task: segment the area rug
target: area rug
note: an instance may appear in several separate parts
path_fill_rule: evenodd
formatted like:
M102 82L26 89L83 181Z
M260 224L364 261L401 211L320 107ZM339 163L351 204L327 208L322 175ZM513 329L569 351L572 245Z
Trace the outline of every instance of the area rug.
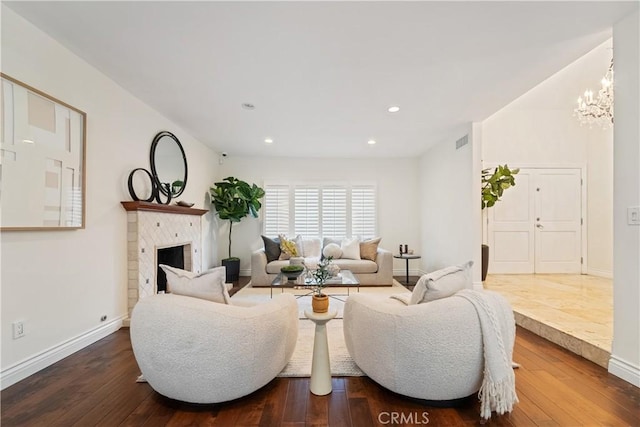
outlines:
M331 373L332 376L363 376L365 375L357 366L347 351L343 333L343 319L334 319L326 324L329 348ZM292 357L290 361L278 376L283 377L311 377L311 371L315 325L313 322L307 319L301 319L299 322L299 331L297 343Z
M250 283L232 296L231 300L240 304L265 302L271 299L270 287L252 287ZM337 319L341 319L343 315L344 302L347 297L347 290L351 294L359 293L356 288L336 287L331 286L324 289L324 293L330 295L330 310L338 310ZM273 289L274 297L282 292L286 293L290 293L298 297L297 301L299 309L299 319L306 319L304 311L311 308L311 297L308 290L303 289L285 288ZM394 279L393 286L382 286L360 287L360 293L375 294L375 295L388 296L399 294L410 294L410 291Z

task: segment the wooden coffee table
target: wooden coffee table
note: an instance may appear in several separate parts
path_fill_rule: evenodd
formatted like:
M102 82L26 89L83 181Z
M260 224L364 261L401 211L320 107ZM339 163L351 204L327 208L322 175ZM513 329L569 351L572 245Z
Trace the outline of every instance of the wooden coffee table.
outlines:
M281 294L285 288L301 289L305 289L309 292L302 295L296 296L296 298L311 295L312 293L313 284L305 280L305 273L301 274L296 280L288 280L284 273L279 273L270 285L270 294L273 298L273 290L279 288L281 289ZM360 283L350 270L340 270L339 275L328 280L325 287L345 287L348 293L344 294L339 294L327 295L330 297L343 301L338 296L350 296L350 289L355 287L358 293L360 288Z

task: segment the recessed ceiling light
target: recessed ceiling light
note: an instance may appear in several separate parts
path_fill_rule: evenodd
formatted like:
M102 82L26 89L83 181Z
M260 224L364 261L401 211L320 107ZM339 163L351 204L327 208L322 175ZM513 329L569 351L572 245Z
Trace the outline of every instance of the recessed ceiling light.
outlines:
M391 106L389 107L388 107L387 111L391 113L395 113L399 111L400 109L400 107L398 106Z
M371 145L377 144L376 143L376 141L372 139L370 139L369 141L368 139L368 144Z
M268 144L269 144L273 143L273 139L269 138L267 138L263 141Z
M242 108L248 110L253 110L255 109L255 105L250 103L242 103Z

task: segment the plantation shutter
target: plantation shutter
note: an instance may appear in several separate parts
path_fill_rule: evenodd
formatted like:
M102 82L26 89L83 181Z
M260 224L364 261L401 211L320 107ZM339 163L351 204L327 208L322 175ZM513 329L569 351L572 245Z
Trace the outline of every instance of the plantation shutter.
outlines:
M377 236L376 221L377 214L376 207L376 188L372 185L363 185L361 186L353 186L351 192L351 236L358 236L362 239L367 239Z
M322 189L322 228L321 232L323 237L342 238L347 236L347 191L345 187L326 187Z
M289 185L265 185L264 211L264 235L271 237L275 237L281 234L289 234Z
M294 235L301 235L305 238L321 236L320 225L320 191L318 186L300 186L294 188Z

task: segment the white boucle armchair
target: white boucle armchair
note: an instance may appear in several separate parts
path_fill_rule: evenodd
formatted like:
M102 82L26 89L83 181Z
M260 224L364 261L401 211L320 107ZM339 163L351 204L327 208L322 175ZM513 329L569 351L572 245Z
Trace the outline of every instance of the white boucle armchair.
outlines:
M166 397L192 403L216 403L232 400L249 394L267 384L280 373L292 356L296 343L298 331L298 307L294 296L287 294L279 295L270 301L249 307L228 305L190 297L170 294L159 294L144 298L137 303L132 313L130 327L131 342L136 360L144 377L153 389Z
M347 299L344 310L344 333L347 349L357 365L373 380L389 390L405 396L431 401L440 405L452 405L478 392L482 383L484 364L482 335L478 315L472 303L463 298L454 296L416 305L405 305L394 299L364 294L354 294ZM504 345L512 351L515 338L515 334L504 338ZM500 298L501 309L511 311L510 305L504 298Z

